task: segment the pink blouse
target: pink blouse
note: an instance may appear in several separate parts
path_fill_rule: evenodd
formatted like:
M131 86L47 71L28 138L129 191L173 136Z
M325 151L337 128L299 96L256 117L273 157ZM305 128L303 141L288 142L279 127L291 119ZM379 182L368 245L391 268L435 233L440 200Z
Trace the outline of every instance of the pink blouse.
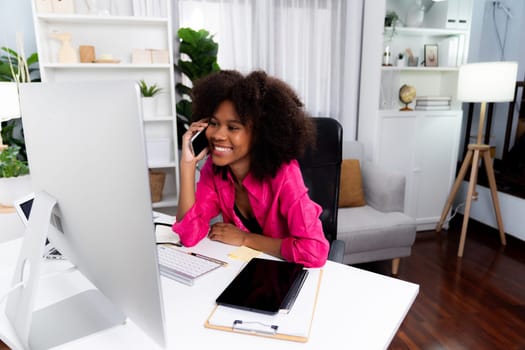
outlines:
M275 177L260 181L256 179L250 174L243 180L243 186L246 188L253 213L263 230L263 234L270 237L283 239L281 246L281 254L284 259L303 264L307 267L319 267L324 265L328 256L329 244L324 235L320 219L321 207L310 199L297 161L293 160L288 164L284 164L278 171ZM201 171L200 179L197 185L195 204L190 208L181 221L174 224L173 229L179 236L182 244L186 246L193 246L206 236L210 228L209 221L221 212L224 223L230 223L248 232L246 228L234 212L235 191L232 176L229 172L226 180L221 173L213 174L212 161L209 157Z

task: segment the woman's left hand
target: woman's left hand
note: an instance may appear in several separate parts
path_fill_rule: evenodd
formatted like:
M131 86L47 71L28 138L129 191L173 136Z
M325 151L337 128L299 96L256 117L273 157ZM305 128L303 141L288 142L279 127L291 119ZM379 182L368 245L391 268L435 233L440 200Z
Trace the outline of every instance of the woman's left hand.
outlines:
M229 223L224 223L220 222L211 226L210 231L208 235L211 240L218 241L228 244L238 246L243 245L245 238L248 233L240 229L234 225Z

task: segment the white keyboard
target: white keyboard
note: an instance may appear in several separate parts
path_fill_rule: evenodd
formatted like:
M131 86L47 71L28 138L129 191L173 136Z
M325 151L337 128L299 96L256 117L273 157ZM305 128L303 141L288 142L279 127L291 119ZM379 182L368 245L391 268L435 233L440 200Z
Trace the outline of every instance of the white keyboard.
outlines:
M161 275L168 277L188 285L193 285L193 283L196 278L221 266L221 264L207 259L192 255L186 252L161 245L157 246L160 271Z

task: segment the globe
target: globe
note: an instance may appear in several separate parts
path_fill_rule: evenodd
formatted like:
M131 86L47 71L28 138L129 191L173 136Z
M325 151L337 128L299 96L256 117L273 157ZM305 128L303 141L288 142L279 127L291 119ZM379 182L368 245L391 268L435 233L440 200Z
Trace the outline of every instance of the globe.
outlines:
M399 91L399 98L401 102L405 104L405 107L404 107L399 110L404 111L411 111L412 109L408 107L408 103L409 105L415 99L416 95L416 91L414 87L406 84L402 85Z

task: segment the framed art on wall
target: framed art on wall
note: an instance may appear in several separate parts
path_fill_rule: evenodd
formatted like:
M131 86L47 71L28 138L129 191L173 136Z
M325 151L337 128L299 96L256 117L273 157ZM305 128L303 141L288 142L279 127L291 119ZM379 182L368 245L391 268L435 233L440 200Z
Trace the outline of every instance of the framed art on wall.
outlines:
M430 67L437 67L438 65L438 45L432 44L426 44L428 45L424 45L424 60L425 66Z

